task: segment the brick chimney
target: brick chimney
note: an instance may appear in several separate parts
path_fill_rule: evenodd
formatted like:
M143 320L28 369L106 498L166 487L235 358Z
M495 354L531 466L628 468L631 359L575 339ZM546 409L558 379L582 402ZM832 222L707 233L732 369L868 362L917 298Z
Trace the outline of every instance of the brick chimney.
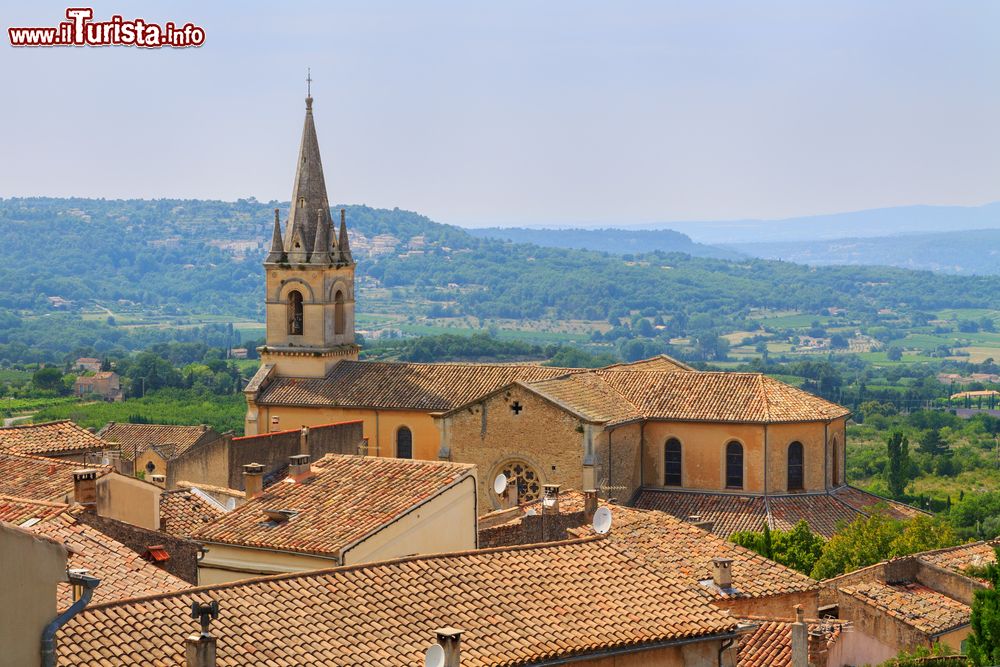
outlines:
M83 506L86 511L92 512L96 512L97 506L97 470L93 469L82 469L73 471L74 491L74 501Z
M584 514L586 522L592 522L598 506L598 493L596 489L588 489L584 491Z
M450 627L447 627L436 630L438 644L441 645L444 651L445 659L442 667L460 667L461 660L460 655L460 647L462 630Z
M796 620L791 626L791 667L808 667L808 627L804 620L804 611L802 605L795 605Z
M714 585L721 589L727 589L732 587L732 559L724 558L712 558L713 572L713 581Z
M559 497L560 485L556 484L543 484L542 509L542 515L559 515Z
M297 454L289 457L289 477L296 482L301 482L309 479L313 476L310 462L311 458L309 454Z
M245 492L246 499L251 499L260 495L263 493L263 483L264 465L257 463L243 464L243 472Z

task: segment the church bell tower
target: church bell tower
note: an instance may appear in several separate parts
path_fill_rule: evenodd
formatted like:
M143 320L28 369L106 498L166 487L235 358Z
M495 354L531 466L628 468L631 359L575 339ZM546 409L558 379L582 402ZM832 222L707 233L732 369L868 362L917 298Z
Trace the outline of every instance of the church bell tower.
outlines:
M270 251L264 262L266 277L266 344L259 349L262 364L273 364L275 375L287 377L323 377L338 362L345 359L357 360L359 351L354 338L355 286L355 264L350 250L344 211L340 211L339 234L331 217L312 109L311 90L306 99L306 112L289 214L282 234L279 210L275 209L274 225Z

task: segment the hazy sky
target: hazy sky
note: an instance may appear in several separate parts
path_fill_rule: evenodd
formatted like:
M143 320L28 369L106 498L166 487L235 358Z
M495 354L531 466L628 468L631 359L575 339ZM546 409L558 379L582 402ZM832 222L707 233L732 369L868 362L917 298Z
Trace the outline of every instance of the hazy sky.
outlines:
M1000 1L672 2L505 0L498 2L103 2L93 5L98 20L116 13L157 22L195 22L207 30L207 43L199 49L76 48L12 49L5 33L9 25L57 25L68 4L28 0L0 3L3 38L0 63L0 196L167 197L289 199L303 114L306 66L312 66L316 118L331 202L414 209L440 221L461 224L624 224L675 220L789 216L908 204L977 204L1000 199Z

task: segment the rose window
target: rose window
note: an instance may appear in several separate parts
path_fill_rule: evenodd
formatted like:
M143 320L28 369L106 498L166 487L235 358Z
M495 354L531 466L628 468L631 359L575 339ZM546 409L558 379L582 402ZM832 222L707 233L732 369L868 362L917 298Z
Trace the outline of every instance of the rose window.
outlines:
M518 503L536 501L541 495L541 480L533 467L523 461L515 460L505 464L500 471L508 480L516 480L518 492Z

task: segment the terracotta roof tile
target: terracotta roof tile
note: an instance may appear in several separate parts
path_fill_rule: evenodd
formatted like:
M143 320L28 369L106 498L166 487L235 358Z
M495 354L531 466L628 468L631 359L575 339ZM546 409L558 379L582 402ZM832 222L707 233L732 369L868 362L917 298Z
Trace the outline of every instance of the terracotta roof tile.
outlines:
M602 377L589 373L574 373L550 379L526 383L532 391L592 422L602 423L627 421L642 417L637 408L610 386Z
M160 497L160 518L163 532L177 537L188 538L196 531L223 516L226 512L218 503L206 499L203 495L189 489L178 489L163 492Z
M791 667L791 634L792 626L791 622L752 618L746 620L757 625L756 630L740 637L737 667ZM815 622L808 622L808 632L814 638L809 643L809 664L823 664L826 656L815 655L820 651L828 648L838 640L843 631L844 623L835 621ZM816 641L821 637L822 643Z
M533 365L471 364L432 364L344 361L337 364L328 376L319 379L279 378L266 387L258 399L258 404L275 405L314 405L352 407L378 406L388 409L449 410L518 380L527 381L549 378L575 371L571 369L545 367Z
M37 424L20 425L0 429L0 449L23 454L46 455L64 455L104 450L108 445L106 441L68 420Z
M840 590L871 607L900 621L927 635L932 635L951 630L969 623L971 610L969 606L918 583L897 583L891 584L878 581L872 581L850 586L841 586Z
M339 555L340 550L474 472L476 466L456 463L330 454L313 464L313 477L302 482L282 481L267 488L263 494L247 502L194 533L192 537L200 541L216 542L323 555ZM263 510L293 510L291 518L279 523L266 520Z
M203 439L215 440L221 435L204 425L192 426L148 424L136 424L111 422L102 428L99 434L106 442L119 444L124 454L130 459L152 447L156 447L158 453L165 456L168 460L182 453Z
M841 522L848 522L881 509L894 519L912 518L922 513L917 509L873 495L852 487L840 487L827 493L786 494L763 496L758 495L700 492L647 488L640 491L633 504L636 508L660 510L683 520L692 515L700 515L702 520L714 522L712 532L725 537L739 531L761 531L766 520L772 529L789 530L800 520L806 520L812 531L826 538L832 537Z
M59 502L72 502L74 485L72 475L73 471L83 468L91 468L99 471L99 475L109 474L112 470L109 466L84 465L76 462L26 455L0 450L0 494L15 496L26 498Z
M21 498L12 496L0 495L0 521L23 527L29 527L34 524L51 518L69 509L69 504ZM28 522L30 526L25 526Z
M426 556L302 574L277 576L88 608L67 623L58 634L58 664L116 667L149 662L152 656L163 665L183 665L183 639L198 627L188 612L193 601L217 600L221 615L211 626L218 639L218 667L271 667L275 665L408 666L422 663L424 650L434 641L434 630L446 626L462 628L462 667L509 666L677 639L724 635L736 629L734 619L691 591L641 565L602 538L530 546Z
M139 596L179 591L191 587L188 583L151 564L127 547L90 526L76 521L73 510L56 516L31 527L31 532L61 541L70 551L68 568L88 569L89 574L100 579L101 583L94 591L93 603L109 602ZM58 591L59 608L67 608L72 602L72 592L69 584L60 584Z

